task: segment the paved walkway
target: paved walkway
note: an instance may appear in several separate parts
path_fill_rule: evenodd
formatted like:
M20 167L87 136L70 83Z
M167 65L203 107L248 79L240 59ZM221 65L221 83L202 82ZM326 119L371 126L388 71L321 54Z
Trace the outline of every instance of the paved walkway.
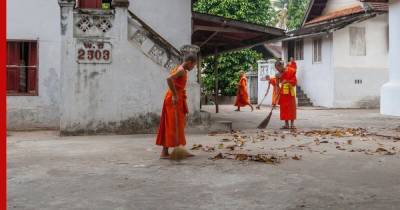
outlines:
M213 115L214 120L232 120L235 128L242 131L234 133L189 134L187 148L191 148L196 144L198 150L191 150L197 156L179 163L158 159L160 148L154 146L155 135L60 137L53 131L23 132L11 132L8 141L8 201L9 209L94 209L98 210L123 209L136 210L169 209L173 210L184 209L353 209L397 209L400 205L400 140L396 137L400 136L400 118L380 116L377 110L321 110L307 109L299 110L298 131L293 133L277 129L280 125L275 116L269 129L261 132L252 128L264 117L266 110L253 112L246 111L239 113L233 112L234 107L223 105L221 114ZM347 129L360 127L366 129ZM212 106L203 108L211 110Z

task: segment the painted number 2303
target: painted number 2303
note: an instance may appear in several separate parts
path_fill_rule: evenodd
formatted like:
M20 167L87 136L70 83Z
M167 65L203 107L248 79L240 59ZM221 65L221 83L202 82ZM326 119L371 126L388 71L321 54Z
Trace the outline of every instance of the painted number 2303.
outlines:
M103 60L107 61L110 60L110 51L108 50L87 50L82 49L78 50L78 59L81 60L87 60L91 61L95 59L96 60Z

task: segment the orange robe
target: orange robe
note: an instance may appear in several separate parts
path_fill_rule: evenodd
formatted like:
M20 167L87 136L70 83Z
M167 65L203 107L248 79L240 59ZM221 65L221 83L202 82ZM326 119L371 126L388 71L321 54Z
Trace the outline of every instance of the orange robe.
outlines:
M240 78L238 91L237 92L237 96L235 104L235 106L242 107L246 106L250 104L249 98L247 90L247 78L244 76Z
M175 79L173 82L174 83L177 95L177 103L175 107L172 102L172 97L173 95L171 90L168 90L165 96L164 101L161 117L160 124L157 137L156 144L165 147L175 147L181 145L186 145L186 142L184 132L185 126L186 124L185 117L188 112L188 106L187 108L186 98L187 98L185 89L187 80L187 74L186 70L184 75ZM179 69L177 67L172 70L171 74L175 73ZM177 136L179 143L177 142Z
M294 60L293 62L289 62L287 66L289 68L295 69L293 70L297 72L297 64Z
M277 99L278 101L277 96L278 91L277 88L278 90L277 85L277 78L271 78L269 82L269 85L271 85L273 89L271 90L273 90L272 93L272 105L276 105L277 103Z
M285 71L281 76L280 80L282 81L284 80L288 81L289 85L287 85L285 89L284 85L285 86L284 84L279 85L281 86L279 90L280 96L279 100L280 110L280 119L283 120L295 120L296 118L296 105L295 86L297 85L296 72L293 68L288 67Z

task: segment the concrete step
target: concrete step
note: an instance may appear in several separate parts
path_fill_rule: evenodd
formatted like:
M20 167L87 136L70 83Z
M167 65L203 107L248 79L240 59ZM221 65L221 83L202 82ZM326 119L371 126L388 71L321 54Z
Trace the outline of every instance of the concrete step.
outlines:
M308 98L307 94L304 93L300 86L297 86L296 89L298 106L313 106L313 104L309 98Z

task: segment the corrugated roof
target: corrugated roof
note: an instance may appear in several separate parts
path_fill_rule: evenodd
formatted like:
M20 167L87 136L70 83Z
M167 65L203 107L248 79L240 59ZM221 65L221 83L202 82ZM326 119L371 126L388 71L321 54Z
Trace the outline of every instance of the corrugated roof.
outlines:
M240 21L218 16L193 12L192 15L193 26L192 43L201 47L201 56L207 56L241 49L248 48L285 36L285 33L282 29Z
M356 10L354 11L348 11L351 9L349 8L346 9L350 9L346 11L339 10L334 13L336 14L330 14L336 17L331 18L330 19L328 15L325 15L321 16L322 13L328 1L329 0L310 0L309 6L304 17L303 24L303 26L313 23L321 22L321 21L333 19L346 16L360 13L360 12L356 11L359 9L352 8ZM360 7L365 11L372 12L387 12L388 10L388 0L359 0L359 1L364 3L364 7ZM349 14L347 15L343 14L339 14L342 12L349 12ZM318 21L316 20L321 19L323 20Z
M332 20L337 18L344 17L351 15L357 14L365 12L364 8L360 6L356 6L352 7L339 10L329 13L325 15L320 16L311 20L305 23L308 25L325 21Z
M372 2L368 3L368 4L372 10L379 12L388 12L389 8L389 7L388 3L376 2Z

